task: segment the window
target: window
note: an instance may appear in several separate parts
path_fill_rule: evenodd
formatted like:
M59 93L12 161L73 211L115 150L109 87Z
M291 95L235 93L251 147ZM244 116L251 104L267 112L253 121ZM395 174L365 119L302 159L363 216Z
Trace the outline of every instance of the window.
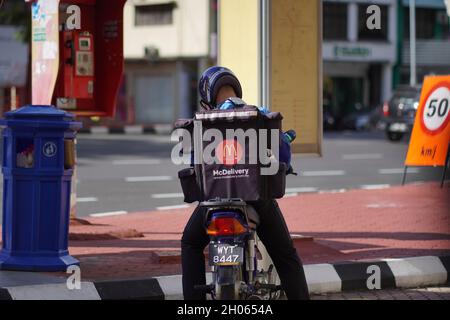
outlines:
M150 5L139 5L135 6L135 25L138 26L165 25L173 24L173 10L175 7L175 3L170 3Z
M447 15L445 10L439 10L427 8L416 8L416 35L417 39L448 39L450 35L449 19ZM404 38L408 40L410 35L409 28L409 7L405 7L403 12L404 16Z
M333 3L323 2L323 38L326 40L347 40L347 4L343 3Z
M359 40L382 41L387 41L388 37L388 6L384 5L377 5L380 9L381 13L380 20L381 24L380 29L369 29L367 26L367 19L374 13L367 13L367 8L371 5L358 5L358 25L359 23L358 30L358 36Z

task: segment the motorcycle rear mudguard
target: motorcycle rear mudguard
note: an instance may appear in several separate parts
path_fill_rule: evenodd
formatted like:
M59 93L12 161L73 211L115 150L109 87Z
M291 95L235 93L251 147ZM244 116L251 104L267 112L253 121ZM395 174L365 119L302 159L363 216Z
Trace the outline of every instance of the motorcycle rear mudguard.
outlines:
M251 229L255 230L259 224L260 220L259 216L255 209L250 205L243 201L239 199L216 199L214 200L207 201L199 203L199 206L206 209L205 220L205 225L210 219L212 214L219 211L224 211L232 209L242 212L248 224Z

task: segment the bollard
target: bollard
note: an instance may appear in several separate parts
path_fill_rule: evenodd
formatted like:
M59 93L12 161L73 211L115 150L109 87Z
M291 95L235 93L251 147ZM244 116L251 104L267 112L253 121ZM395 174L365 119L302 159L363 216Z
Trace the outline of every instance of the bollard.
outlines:
M7 270L36 271L65 271L69 265L79 265L79 261L70 256L68 250L68 237L71 181L75 164L74 141L77 129L81 128L81 123L74 121L74 115L50 106L29 105L7 113L0 123L4 127L3 134L3 164L2 171L4 179L3 192L3 218L2 249L0 253L0 269Z

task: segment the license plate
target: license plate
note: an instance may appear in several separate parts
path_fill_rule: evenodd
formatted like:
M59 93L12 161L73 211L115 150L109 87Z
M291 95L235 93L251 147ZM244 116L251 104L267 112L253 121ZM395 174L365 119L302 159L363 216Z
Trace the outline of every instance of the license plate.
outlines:
M390 125L389 130L389 131L394 132L406 132L407 130L407 125L403 123L394 123Z
M209 259L210 265L238 265L243 263L243 248L237 245L221 244L210 244L209 249Z

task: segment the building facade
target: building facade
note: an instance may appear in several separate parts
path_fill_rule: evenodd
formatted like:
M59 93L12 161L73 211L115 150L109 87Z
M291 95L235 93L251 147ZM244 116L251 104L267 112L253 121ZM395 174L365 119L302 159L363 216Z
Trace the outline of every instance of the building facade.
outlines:
M422 82L424 76L435 74L450 74L450 31L449 16L445 5L444 0L415 0L416 4L416 61L417 67L416 72L418 85ZM394 85L401 84L408 84L410 80L410 55L409 0L399 0L398 21L398 62L395 73Z
M200 73L207 67L215 63L217 54L217 0L129 0L125 6L124 15L124 37L125 71L122 87L119 94L116 119L101 119L101 123L141 124L145 125L168 124L181 117L189 117L198 107L197 84ZM356 112L368 113L388 100L397 86L409 82L409 0L323 0L323 80L324 110L332 114L337 122ZM450 35L449 19L446 14L444 0L416 0L417 42L417 74L419 84L426 74L450 74ZM378 15L378 26L373 27L373 14Z
M125 61L124 97L118 100L126 102L126 107L118 106L118 116L130 123L146 124L169 123L178 118L191 115L198 105L196 85L199 73L210 64L214 63L216 57L217 1L209 0L185 0L181 1L153 0L133 0L126 3L124 15ZM397 59L397 0L374 0L369 2L362 0L323 0L323 48L324 98L325 106L338 118L359 110L375 107L390 97L394 70ZM381 9L381 30L368 30L366 24L368 16L367 9L371 4L375 4Z
M214 45L216 31L214 20L210 17L215 9L213 0L179 0L175 1L155 0L131 0L126 3L124 11L124 48L125 64L124 87L122 100L126 102L125 110L119 108L118 117L122 117L127 123L150 124L169 124L181 117L189 117L198 106L197 90L198 75L215 57Z
M324 88L324 109L332 114L339 120L352 113L360 111L366 111L376 107L391 96L393 74L396 61L397 28L396 24L397 0L375 0L369 1L355 0L323 1L323 66ZM372 25L374 21L369 19L373 14L377 14L379 19L375 29Z

